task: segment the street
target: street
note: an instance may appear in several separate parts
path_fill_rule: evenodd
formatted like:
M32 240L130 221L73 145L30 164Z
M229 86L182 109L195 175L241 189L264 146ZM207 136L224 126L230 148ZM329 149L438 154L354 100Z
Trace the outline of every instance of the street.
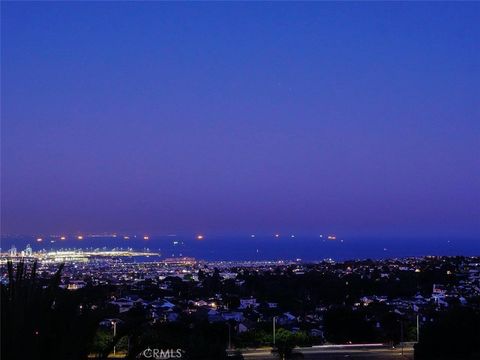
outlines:
M303 355L303 359L320 360L329 360L350 359L348 360L365 359L379 360L390 359L404 359L413 360L413 347L404 347L402 358L402 350L398 348L394 349L384 346L317 346L315 347L296 348L294 352ZM256 360L271 359L275 359L275 355L271 354L271 349L261 349L257 350L249 350L242 353L245 359Z

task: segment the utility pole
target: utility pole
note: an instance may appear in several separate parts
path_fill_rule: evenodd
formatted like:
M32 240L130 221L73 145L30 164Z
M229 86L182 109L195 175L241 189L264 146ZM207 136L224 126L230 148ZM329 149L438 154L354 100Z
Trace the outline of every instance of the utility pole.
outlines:
M400 323L401 327L401 354L403 357L404 353L404 336L403 332L404 334L403 326L403 322L401 319Z
M114 320L111 322L113 326L113 334L114 340L115 342L116 332L116 324L118 323ZM116 353L116 347L114 344L113 350L113 354L115 357Z
M230 351L231 349L231 324L228 322L227 321L228 329L229 333L227 334L229 335L228 338L228 347Z
M417 314L417 335L416 333L417 337L417 343L419 342L420 338L420 329L419 314Z
M276 324L276 316L274 316L273 319L273 344L275 347L275 342L276 338L275 340L276 334L275 326Z

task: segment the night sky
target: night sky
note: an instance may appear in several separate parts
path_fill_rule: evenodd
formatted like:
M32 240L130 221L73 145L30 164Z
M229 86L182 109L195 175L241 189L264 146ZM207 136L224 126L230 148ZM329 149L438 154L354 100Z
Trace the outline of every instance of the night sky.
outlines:
M2 233L142 232L147 233L191 232L235 234L257 232L335 232L343 235L480 237L480 3L152 3L148 2L2 3L1 66Z

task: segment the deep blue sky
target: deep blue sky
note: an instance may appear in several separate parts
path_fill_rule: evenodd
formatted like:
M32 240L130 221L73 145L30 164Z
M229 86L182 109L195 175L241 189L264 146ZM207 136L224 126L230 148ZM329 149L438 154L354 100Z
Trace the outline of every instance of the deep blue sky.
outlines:
M480 236L480 3L130 3L120 2L36 3L2 3L2 139L2 233L40 233L134 231L150 233L187 232L228 233L292 231L309 232L334 232L347 235Z

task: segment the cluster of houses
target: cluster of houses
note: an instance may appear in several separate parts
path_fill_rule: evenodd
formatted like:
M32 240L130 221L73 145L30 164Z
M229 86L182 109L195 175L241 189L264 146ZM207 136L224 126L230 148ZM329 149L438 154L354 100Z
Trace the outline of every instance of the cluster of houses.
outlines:
M179 320L182 314L193 316L213 322L227 322L234 323L236 332L240 333L248 331L255 326L256 323L264 319L259 311L260 304L255 297L239 299L240 304L237 309L229 309L222 305L221 295L217 294L216 298L190 300L185 304L175 304L175 300L171 297L148 301L143 299L137 295L131 294L118 298L112 299L109 303L116 307L120 316L135 307L141 307L146 310L151 323L162 322L171 322ZM286 312L275 317L275 320L278 325L285 326L297 324L299 319L290 313ZM112 319L106 319L101 322L101 326L112 327ZM279 305L274 302L267 302L265 305L270 309L276 309ZM116 319L115 322L121 322L121 319Z
M239 334L254 328L258 322L273 322L294 332L307 329L310 335L319 338L323 338L323 316L330 307L319 304L312 313L297 314L293 311L283 311L275 301L260 301L254 297L241 298L235 308L226 305L220 293L211 298L181 300L171 296L148 301L131 294L110 300L110 304L118 308L119 314L125 313L135 306L140 306L147 310L151 323L178 321L183 315L194 316L212 322L228 322L234 324L234 328ZM463 264L456 264L455 270L448 270L450 275L458 278L449 284L434 284L430 293L418 293L412 297L392 298L381 294L361 296L352 306L353 310L379 303L387 306L390 311L405 317L420 317L420 321L429 321L431 312L445 308L453 302L463 305L468 305L468 299L480 295L480 264L478 260L468 259ZM315 266L315 270L322 266L342 277L355 272L363 275L393 281L399 272L411 272L418 273L424 270L426 266L443 268L438 259L420 258L378 261L375 265L361 263L343 264L325 263ZM183 281L199 282L195 266L188 268L184 266L174 270L170 269L168 274L157 274L157 279L165 280L169 276L177 277ZM220 267L220 276L223 280L236 278L240 268ZM295 275L300 275L312 270L312 264L290 264ZM261 272L273 271L272 264L261 264L257 270ZM158 287L169 290L169 281L159 281ZM203 266L202 270L208 273L209 267ZM236 280L240 286L242 281ZM138 285L138 281L132 282Z
M239 287L243 285L242 274L246 271L254 271L260 274L287 273L302 277L312 271L332 274L342 279L354 274L363 279L375 281L396 282L406 273L418 275L430 271L443 272L448 281L433 284L431 291L417 292L414 296L393 298L382 294L360 296L352 305L353 310L370 306L378 303L383 304L394 313L404 316L419 316L422 321L429 321L429 313L446 308L454 303L470 307L470 300L480 297L480 257L453 258L443 257L424 257L419 258L396 259L373 261L353 261L338 263L330 260L316 263L286 262L199 262L189 258L187 262L171 262L129 263L113 260L85 263L70 263L65 266L61 286L68 290L75 291L89 285L106 285L119 289L107 302L118 310L118 321L134 307L140 307L145 309L150 322L174 322L185 316L192 316L211 322L228 322L234 325L234 329L240 333L255 328L259 322L273 322L292 331L307 330L311 336L322 338L323 334L323 316L330 307L325 304L316 304L315 310L308 313L298 314L292 310L280 307L276 299L260 300L254 297L242 297L234 306L227 302L221 291L212 297L186 299L176 296L172 289L172 284L176 281L201 286L200 272L210 277L215 269L222 282L233 281ZM163 291L163 295L153 299L144 288L147 282L158 289ZM39 268L42 273L54 273L56 269L47 264ZM112 320L105 319L104 326L111 326Z

